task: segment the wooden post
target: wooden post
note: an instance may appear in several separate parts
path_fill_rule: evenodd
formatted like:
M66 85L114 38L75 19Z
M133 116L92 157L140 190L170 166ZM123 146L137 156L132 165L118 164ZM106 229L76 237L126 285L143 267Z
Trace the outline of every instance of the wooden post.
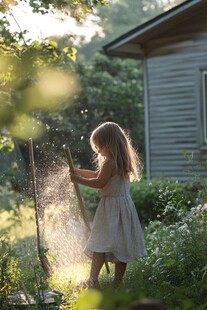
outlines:
M77 183L73 183L79 203L80 208L82 217L86 226L89 230L89 231L91 230L90 226L85 210L84 202L81 195L79 187ZM71 172L72 172L73 174L74 170L73 162L70 150L68 147L64 147L64 151L67 158L68 164ZM105 266L108 274L109 272L110 274L110 270L108 264L108 263L109 262L105 261Z
M89 230L89 231L91 230L88 218L87 217L85 209L84 204L80 191L80 189L77 183L73 183L74 185L75 190L78 200L81 212L82 217L84 222L86 226ZM69 167L71 172L73 173L74 171L73 161L72 158L71 153L69 148L64 148L65 155L66 155Z
M28 142L29 150L29 154L31 171L33 190L33 195L35 211L36 230L37 236L37 242L38 256L43 269L47 277L50 277L52 273L51 267L44 253L44 249L41 246L40 234L39 221L38 209L37 190L36 184L35 167L33 149L33 143L32 138L29 138Z

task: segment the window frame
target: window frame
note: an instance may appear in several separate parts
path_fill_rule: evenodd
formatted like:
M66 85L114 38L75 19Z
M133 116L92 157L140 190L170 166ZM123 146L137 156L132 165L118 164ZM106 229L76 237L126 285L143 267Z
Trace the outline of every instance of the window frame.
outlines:
M201 84L202 90L202 124L203 142L204 145L207 145L207 69L203 69L202 72L202 86Z
M198 148L202 151L207 151L207 84L206 86L206 90L204 86L205 76L207 79L207 66L198 66L200 67L196 67L195 74L195 82L196 80L195 87L196 94L195 101L196 99L197 117L197 134ZM205 117L204 115L205 112Z

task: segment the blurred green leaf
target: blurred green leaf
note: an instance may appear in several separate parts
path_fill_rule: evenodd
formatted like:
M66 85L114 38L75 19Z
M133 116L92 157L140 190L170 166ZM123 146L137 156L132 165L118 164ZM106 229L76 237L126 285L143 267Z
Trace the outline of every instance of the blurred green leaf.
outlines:
M90 290L85 290L81 291L81 292L78 298L78 310L89 310L98 309L98 308L100 305L102 300L102 296L101 292L98 291L93 289L88 289Z

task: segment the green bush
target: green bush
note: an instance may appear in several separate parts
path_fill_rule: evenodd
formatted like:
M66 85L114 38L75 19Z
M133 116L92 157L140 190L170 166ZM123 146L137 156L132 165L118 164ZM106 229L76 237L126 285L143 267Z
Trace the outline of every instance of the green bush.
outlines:
M3 309L10 309L12 308L8 305L8 301L7 299L8 295L14 292L15 290L18 291L20 286L20 270L18 267L18 263L14 256L14 254L12 250L9 242L6 235L2 234L1 236L0 234L0 308Z
M100 199L98 193L97 189L87 187L83 186L80 187L81 191L84 201L86 210L88 214L90 220L92 220L95 213L95 211L98 205Z
M197 194L197 186L194 184L189 182L181 183L175 180L160 179L156 179L149 181L143 180L138 183L132 183L131 190L131 195L134 202L139 215L141 221L147 223L150 221L156 220L158 218L167 220L167 218L169 222L177 220L168 215L172 214L174 209L182 210L184 208L190 209L191 207L195 206Z
M207 218L206 207L201 208L193 208L182 215L182 219L180 221L170 225L165 225L165 223L158 221L151 222L145 230L145 239L147 250L147 255L138 263L134 263L129 271L126 281L126 286L132 284L134 285L133 289L138 289L143 291L146 295L162 301L165 309L169 310L174 309L197 309L202 310L207 308L206 298L207 276L207 268L206 264L207 252L206 242L207 234Z
M198 190L196 185L192 183L179 183L178 181L163 179L156 179L149 182L143 179L138 183L131 183L131 195L138 213L139 217L142 222L147 223L158 218L168 220L170 222L175 220L174 215L176 213L171 211L175 208L181 211L184 207L189 209L195 205L197 192ZM90 218L92 218L94 214L99 201L99 197L96 189L86 187L82 186L81 189L87 211L88 211ZM165 209L165 215L163 212ZM168 209L165 207L168 206ZM173 214L173 218L171 215Z

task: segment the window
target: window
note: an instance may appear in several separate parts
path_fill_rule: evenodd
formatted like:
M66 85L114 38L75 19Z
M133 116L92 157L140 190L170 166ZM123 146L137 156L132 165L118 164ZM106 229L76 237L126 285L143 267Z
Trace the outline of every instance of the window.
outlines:
M207 70L203 71L202 72L202 93L203 113L203 117L202 115L203 121L203 133L204 143L207 144Z

